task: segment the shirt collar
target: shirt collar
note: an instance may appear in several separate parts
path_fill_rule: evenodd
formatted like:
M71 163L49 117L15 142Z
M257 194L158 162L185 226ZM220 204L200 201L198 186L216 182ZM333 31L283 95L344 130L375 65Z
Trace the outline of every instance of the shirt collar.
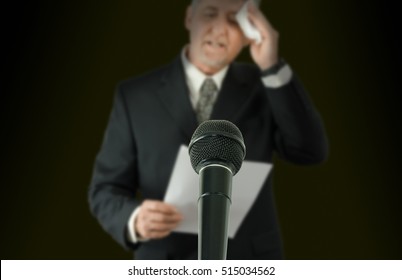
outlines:
M189 86L191 91L195 92L199 92L203 83L206 78L212 78L217 86L219 92L221 88L223 81L228 69L228 66L225 66L223 69L211 76L206 75L188 60L186 53L188 47L186 46L182 49L181 58L183 64L187 82Z

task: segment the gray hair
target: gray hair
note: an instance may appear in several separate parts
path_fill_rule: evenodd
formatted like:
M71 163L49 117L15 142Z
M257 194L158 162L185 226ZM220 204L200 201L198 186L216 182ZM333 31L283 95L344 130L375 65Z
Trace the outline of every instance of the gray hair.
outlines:
M194 7L198 4L200 0L192 0L191 3L192 6Z

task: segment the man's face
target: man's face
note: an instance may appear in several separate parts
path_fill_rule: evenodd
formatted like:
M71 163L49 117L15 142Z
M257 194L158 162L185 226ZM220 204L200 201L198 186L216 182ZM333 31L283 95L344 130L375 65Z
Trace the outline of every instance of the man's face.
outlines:
M240 9L245 0L199 0L198 4L191 6L187 9L186 16L185 25L190 34L190 41L188 57L191 62L202 71L207 74L214 74L230 63L235 59L247 42L235 18L236 14Z

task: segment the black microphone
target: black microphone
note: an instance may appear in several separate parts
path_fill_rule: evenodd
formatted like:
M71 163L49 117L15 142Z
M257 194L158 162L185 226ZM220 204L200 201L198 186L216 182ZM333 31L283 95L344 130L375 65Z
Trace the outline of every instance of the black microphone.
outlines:
M240 131L233 123L223 120L209 120L200 124L193 134L189 147L189 151L192 167L200 176L200 190L198 202L198 260L225 260L227 253L227 230L231 197L232 178L240 169L245 156L246 149L244 143L243 137Z

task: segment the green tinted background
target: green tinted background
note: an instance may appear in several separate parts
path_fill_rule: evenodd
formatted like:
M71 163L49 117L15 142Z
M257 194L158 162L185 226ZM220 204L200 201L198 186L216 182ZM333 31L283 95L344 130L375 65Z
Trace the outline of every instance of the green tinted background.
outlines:
M1 214L1 259L130 259L133 255L121 248L104 232L89 212L87 192L95 156L98 152L112 103L114 88L118 81L146 72L172 60L187 41L187 34L182 24L187 1L83 1L77 4L70 1L53 1L34 3L26 1L6 5L3 9L2 39L3 51L2 99ZM295 1L275 1L263 0L262 9L280 33L280 52L302 79L325 123L330 143L330 157L326 163L316 167L302 167L275 160L274 175L274 188L284 240L286 257L290 259L402 259L400 188L400 151L401 129L398 99L400 59L395 7L371 1L327 1L317 0ZM251 61L246 50L239 60Z

